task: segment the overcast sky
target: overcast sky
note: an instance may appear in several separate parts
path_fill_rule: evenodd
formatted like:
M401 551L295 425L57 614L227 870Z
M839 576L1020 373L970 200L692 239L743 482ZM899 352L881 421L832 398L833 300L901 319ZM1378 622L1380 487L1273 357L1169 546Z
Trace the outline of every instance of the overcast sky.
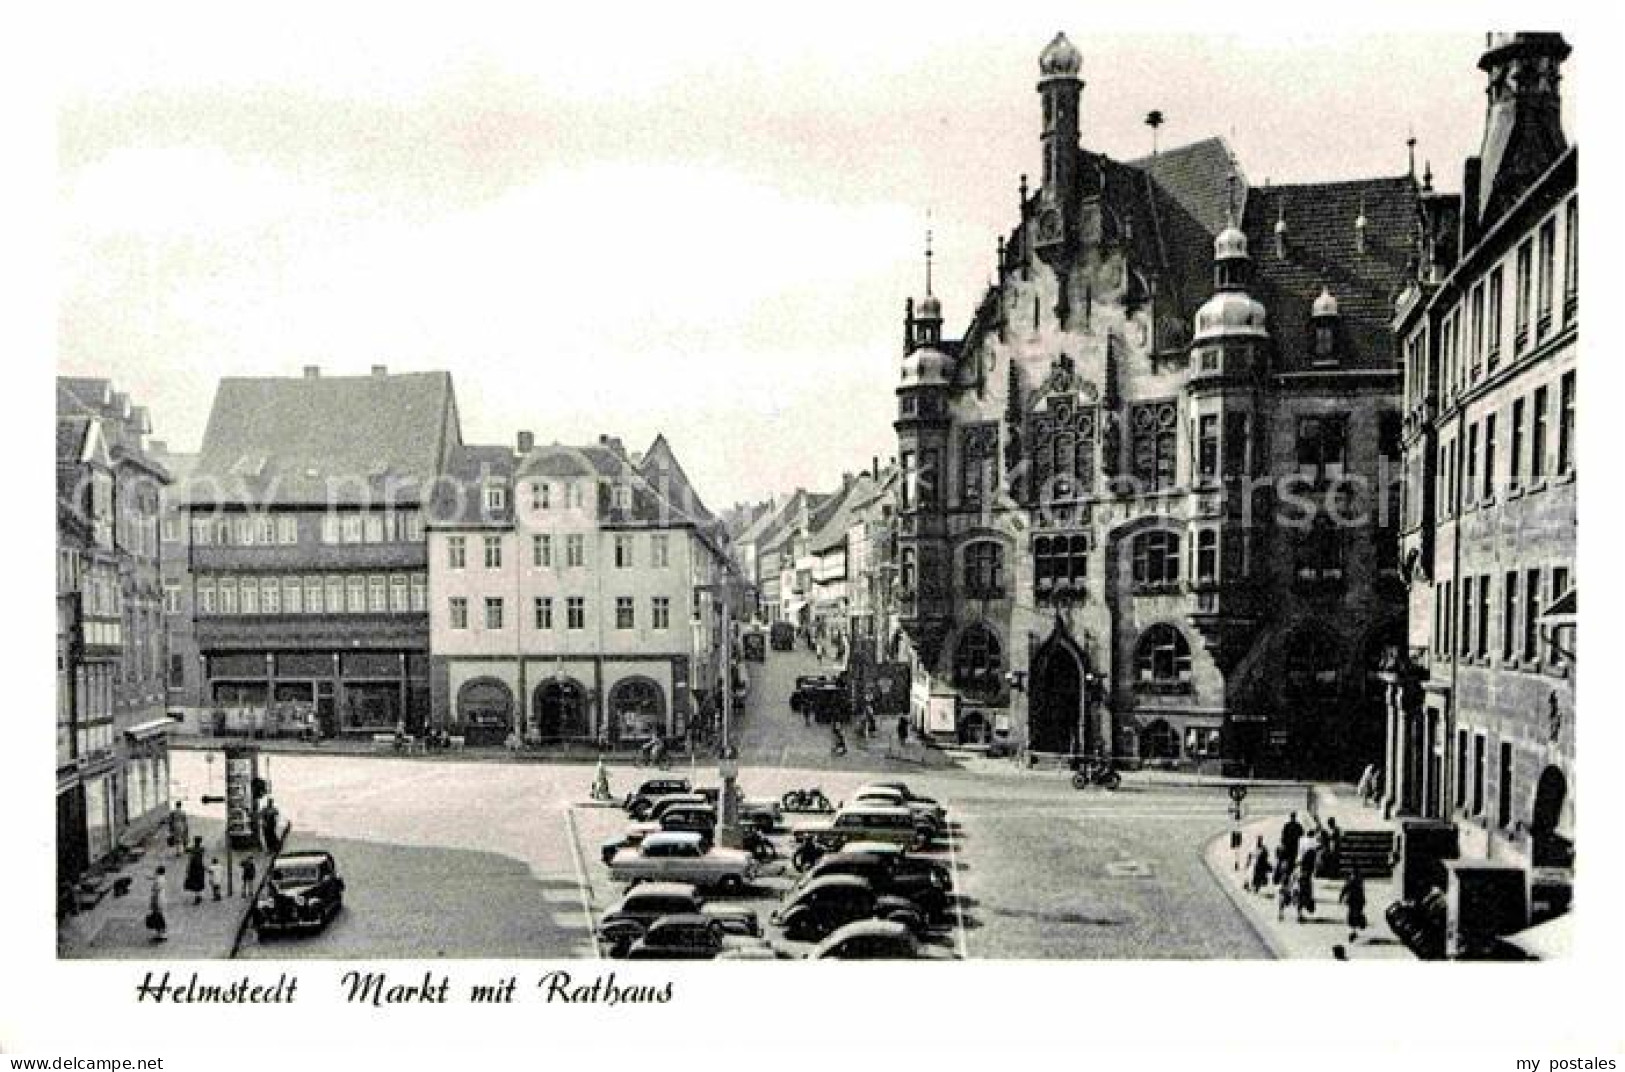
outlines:
M509 442L518 428L567 443L615 433L637 450L663 430L711 506L803 485L823 488L895 447L890 425L904 298L921 290L923 232L935 229L937 280L952 336L962 328L991 272L996 237L1013 224L1018 174L1037 172L1036 53L1063 27L1084 53L1083 142L1125 159L1150 151L1147 110L1164 112L1163 148L1218 134L1229 138L1251 183L1403 174L1410 132L1444 188L1458 189L1462 156L1476 150L1484 112L1480 33L1372 37L1103 34L1077 19L970 21L914 10L823 24L708 17L686 4L633 18L618 7L598 23L509 18L458 4L436 20L331 4L305 11L267 6L253 24L232 9L115 8L63 58L58 135L60 371L109 376L153 410L157 437L196 450L219 375L295 375L308 363L332 374L443 369L453 372L466 441Z

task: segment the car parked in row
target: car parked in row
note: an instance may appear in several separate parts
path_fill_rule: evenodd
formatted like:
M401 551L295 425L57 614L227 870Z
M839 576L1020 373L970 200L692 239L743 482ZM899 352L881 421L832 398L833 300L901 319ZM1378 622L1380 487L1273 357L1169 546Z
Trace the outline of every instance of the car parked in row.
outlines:
M663 800L658 819L630 824L622 834L604 841L600 850L603 861L608 865L619 850L639 846L648 835L659 832L690 832L700 834L707 844L714 843L717 823L716 811L709 805L689 802L679 796Z
M710 845L702 835L691 832L662 832L647 835L637 847L619 849L608 862L610 877L616 881L630 883L653 881L684 882L703 888L714 887L736 891L753 880L757 872L757 863L749 853Z
M904 898L879 894L867 880L853 875L837 874L817 879L792 891L770 917L771 921L782 928L786 937L795 940L819 940L845 924L864 919L884 919L903 924L916 935L923 934L926 928L925 919L913 903Z
M693 793L692 784L687 777L665 776L645 780L638 788L629 793L623 802L623 809L635 819L645 819L650 809L660 800L667 797Z
M821 857L798 881L793 890L799 889L828 876L837 875L855 876L866 880L877 893L906 899L925 919L935 921L944 918L949 904L947 890L939 884L934 872L899 869L896 859L879 854L843 850Z
M623 955L658 921L664 918L702 916L717 925L723 935L760 939L763 933L755 910L746 906L722 902L704 902L692 884L666 882L649 882L632 889L600 916L594 934L613 956Z
M904 847L919 847L930 843L932 831L930 826L918 820L909 808L893 805L852 803L843 804L828 824L802 826L796 832L797 838L813 838L824 848L833 849L855 840L887 842Z
M868 919L856 921L842 926L826 937L809 955L808 959L866 960L889 959L918 959L920 955L918 940L905 924L887 920Z

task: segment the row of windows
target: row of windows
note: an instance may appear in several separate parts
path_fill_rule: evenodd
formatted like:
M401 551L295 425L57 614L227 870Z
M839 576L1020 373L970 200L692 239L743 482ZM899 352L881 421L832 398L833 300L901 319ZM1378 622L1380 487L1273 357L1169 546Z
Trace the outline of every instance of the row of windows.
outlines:
M1488 661L1495 649L1505 664L1536 667L1543 661L1554 666L1561 660L1557 645L1548 643L1543 657L1540 618L1544 608L1571 590L1571 570L1565 566L1543 570L1539 568L1506 571L1499 579L1499 617L1492 616L1497 578L1490 573L1435 584L1433 654L1442 658L1456 652L1463 659ZM1493 647L1491 634L1493 625L1499 625L1499 648Z
M486 630L503 630L506 626L506 600L502 597L484 597L482 624ZM536 630L551 630L555 628L555 597L535 597L532 602L533 624ZM564 598L564 627L572 631L586 629L586 605L584 597L573 596ZM633 596L615 597L613 608L615 627L620 630L636 629L636 605ZM650 628L662 631L669 629L671 622L671 598L657 595L649 600ZM470 629L470 598L457 596L448 599L448 619L452 630Z
M427 609L427 577L422 572L381 574L328 573L319 575L251 576L214 575L199 577L196 587L197 615L341 614L425 613Z
M1166 623L1157 623L1148 628L1136 642L1134 660L1136 685L1150 688L1189 689L1192 678L1191 646L1180 630ZM956 687L981 695L993 694L999 690L1002 653L996 635L984 625L973 624L962 631L954 648L953 679Z
M301 519L296 514L259 514L194 516L191 521L192 542L196 546L288 546L300 543ZM319 531L320 541L325 544L418 543L425 538L422 515L414 511L385 512L341 511L320 514ZM178 537L178 522L172 518L165 521L165 540Z
M1087 579L1091 537L1084 532L1067 535L1039 536L1034 539L1034 585L1040 594L1082 587ZM1163 529L1139 534L1130 545L1134 584L1141 589L1156 589L1177 586L1181 577L1181 536ZM996 598L1004 595L1003 547L989 540L969 544L963 555L963 593L970 598ZM1200 584L1216 581L1219 576L1219 539L1216 529L1199 530L1192 555L1192 575ZM915 548L905 548L901 553L901 583L906 590L914 587L917 559ZM1335 558L1341 570L1341 552Z
M1484 816L1486 805L1486 772L1489 750L1489 740L1483 732L1471 734L1465 729L1458 729L1456 742L1455 803L1457 809L1473 816ZM1503 741L1499 743L1496 814L1496 826L1505 827L1512 823L1514 779L1512 743Z
M549 534L532 534L530 549L530 565L539 568L551 568L557 564L555 535ZM637 566L636 537L630 534L615 535L613 542L614 568L627 569ZM499 535L481 536L481 560L485 569L503 569L503 537ZM586 546L584 534L567 534L563 544L565 567L578 568L585 566ZM447 536L447 566L452 569L467 569L469 538L461 535ZM648 565L653 568L668 568L670 564L670 543L668 534L651 534Z
M1544 480L1553 461L1556 475L1566 475L1574 469L1576 372L1564 372L1557 386L1556 411L1557 432L1554 445L1549 431L1552 415L1551 385L1539 385L1530 395L1513 400L1511 405L1467 425L1464 439L1460 436L1439 444L1438 451L1438 509L1441 517L1451 517L1458 502L1465 506L1496 498L1498 478L1504 477L1509 492ZM1504 475L1498 467L1498 452L1505 436L1506 468ZM1555 445L1555 460L1550 454Z
M1439 351L1442 374L1442 394L1446 402L1498 368L1506 340L1503 310L1505 283L1503 266L1497 265L1469 291L1461 304L1440 321ZM1557 217L1555 213L1543 221L1535 234L1518 245L1513 258L1513 320L1509 351L1516 357L1552 336L1560 317L1555 309L1557 260ZM1574 196L1564 206L1563 293L1562 324L1572 323L1577 314L1578 240L1578 199ZM1426 382L1420 346L1407 348L1412 401L1420 400Z

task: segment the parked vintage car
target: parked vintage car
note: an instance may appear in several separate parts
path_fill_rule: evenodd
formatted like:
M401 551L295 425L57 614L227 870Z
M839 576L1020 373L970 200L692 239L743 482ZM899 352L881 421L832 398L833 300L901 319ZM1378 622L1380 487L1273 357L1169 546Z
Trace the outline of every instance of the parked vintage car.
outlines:
M685 777L666 776L653 778L644 781L639 787L628 794L623 803L623 808L635 818L644 818L647 811L657 800L670 796L692 793L692 783Z
M703 836L690 832L658 832L646 836L638 847L619 850L608 863L612 880L630 883L653 881L689 883L699 887L740 888L753 880L757 870L756 860L747 852L707 845Z
M848 804L842 806L827 825L803 826L796 831L797 838L811 838L827 849L839 848L849 841L881 841L907 847L917 847L929 843L931 832L929 826L921 824L910 809L900 806L869 804Z
M883 842L859 841L849 841L839 850L844 853L859 853L882 856L891 860L895 869L900 873L922 875L945 891L952 891L954 884L953 875L947 863L941 860L911 852L895 844Z
M724 932L719 922L701 913L688 913L663 916L651 923L626 951L626 959L705 960L715 959L724 949Z
M748 906L727 902L704 902L694 886L685 883L649 882L632 889L600 916L595 934L612 956L622 955L656 921L664 917L702 915L716 922L724 934L752 938L762 937L762 927L756 912Z
M251 911L251 921L258 935L263 937L272 933L291 930L320 930L342 909L345 885L331 853L319 850L301 850L280 855L273 861L266 881Z
M920 947L915 936L905 924L893 921L869 919L856 921L840 927L823 940L807 959L867 960L882 959L918 959Z
M741 647L743 660L753 662L765 662L766 638L764 633L759 630L752 630L744 633L741 638Z
M948 909L948 893L932 872L900 869L896 859L880 854L847 851L843 850L821 857L796 883L796 890L829 875L853 875L867 880L877 893L905 898L915 906L926 919L940 920Z
M946 825L948 811L936 799L913 792L906 783L900 780L877 780L865 783L864 789L872 788L892 790L899 794L904 802L911 806L929 808L941 825Z
M942 834L945 824L945 817L940 814L941 810L935 803L912 802L903 794L892 788L872 785L867 785L858 788L852 795L849 802L858 805L874 805L906 808L914 817L916 825L929 832L932 837Z
M783 929L786 937L796 940L819 940L845 924L858 920L876 918L902 923L917 934L924 932L926 922L916 907L904 898L878 894L867 880L853 875L829 875L792 891L769 919Z
M783 809L780 801L768 799L741 799L739 806L740 822L745 825L754 826L763 833L770 833L780 828L783 820ZM720 786L701 786L694 789L694 793L701 796L714 807L720 808Z
M708 844L714 841L717 822L716 812L709 804L682 802L661 809L658 820L631 823L622 835L604 841L601 846L601 857L607 865L619 850L639 846L647 836L660 831L689 832L701 834ZM682 798L667 798L662 805Z
M795 643L795 630L792 624L787 622L773 622L770 627L770 643L773 650L778 651L792 651Z

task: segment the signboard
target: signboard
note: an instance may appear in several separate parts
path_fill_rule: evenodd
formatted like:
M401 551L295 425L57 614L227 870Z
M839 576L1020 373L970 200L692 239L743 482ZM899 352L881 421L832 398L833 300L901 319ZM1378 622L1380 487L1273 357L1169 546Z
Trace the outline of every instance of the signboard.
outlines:
M226 802L226 826L228 837L233 847L245 848L254 846L257 842L256 805L252 791L253 782L257 775L257 749L236 747L225 749Z
M925 730L934 733L954 733L957 728L957 696L929 696L925 712Z

